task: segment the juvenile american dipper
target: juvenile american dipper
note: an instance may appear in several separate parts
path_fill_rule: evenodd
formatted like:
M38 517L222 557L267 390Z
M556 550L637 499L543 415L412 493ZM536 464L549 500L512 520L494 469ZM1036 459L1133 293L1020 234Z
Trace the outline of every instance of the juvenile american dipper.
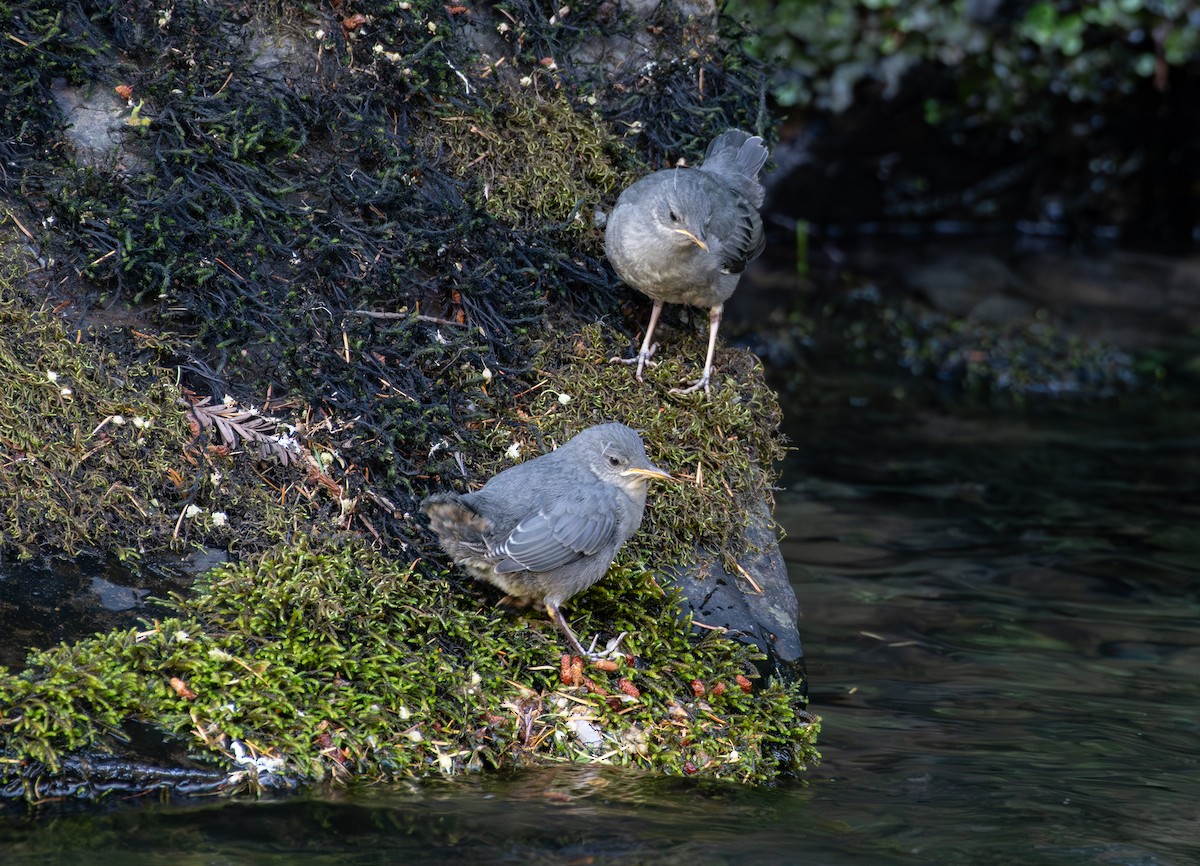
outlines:
M636 378L642 382L642 371L653 353L652 336L664 302L710 307L709 343L702 377L686 389L672 389L672 393L690 393L702 387L709 394L713 356L724 302L732 295L746 266L762 252L765 241L760 213L764 192L757 175L769 156L761 138L731 129L717 136L709 145L702 165L697 169L679 168L660 170L636 181L620 194L606 228L606 254L622 280L655 301L644 340L636 358L612 360L637 364Z
M672 477L649 462L640 435L621 423L606 423L585 429L556 450L498 473L477 491L463 495L445 492L428 497L420 505L446 554L476 578L492 583L514 600L543 603L551 620L562 630L575 653L588 655L558 609L564 601L601 579L620 548L642 522L649 479Z

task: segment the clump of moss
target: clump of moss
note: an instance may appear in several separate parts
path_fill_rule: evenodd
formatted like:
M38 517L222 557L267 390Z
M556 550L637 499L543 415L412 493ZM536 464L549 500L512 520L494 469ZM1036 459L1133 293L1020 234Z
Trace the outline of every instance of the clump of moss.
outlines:
M608 671L590 667L583 675L564 676L555 629L538 614L529 614L533 628L512 628L505 617L480 608L476 592L464 592L417 562L404 565L351 542L317 547L302 543L211 573L175 616L136 630L112 633L34 654L25 673L0 673L0 783L23 777L31 793L39 778L52 778L66 753L84 749L104 752L129 722L146 722L186 745L192 756L228 768L230 790L318 780L378 779L516 765L535 760L630 764L672 773L693 773L763 782L812 760L817 723L798 709L798 695L776 683L753 691L751 649L715 635L697 643L675 619L675 600L655 591L644 568L619 568L605 583L592 616L603 615L627 633L627 654ZM585 615L578 620L585 631L593 621Z
M5 109L0 114L0 156L6 166L18 165L25 161L62 160L57 144L65 126L54 105L53 82L58 78L75 85L84 83L103 46L93 33L80 9L49 0L10 2L0 2L0 19L6 22L5 38L0 43L0 73L4 79Z
M47 546L73 552L102 538L119 550L163 545L169 538L174 517L167 513L178 496L168 471L182 463L181 444L188 440L177 387L159 370L140 364L118 363L113 354L81 333L70 335L56 315L48 309L30 311L12 298L0 281L0 326L6 337L0 344L0 485L4 519L0 542L28 556Z
M476 204L508 224L527 227L550 223L567 228L590 229L594 207L614 197L617 191L635 180L631 157L595 111L576 110L561 91L553 90L543 93L531 85L520 89L504 84L492 88L485 106L465 114L445 114L433 135L447 146L445 169L459 177L472 179Z
M0 547L28 558L50 549L74 555L84 548L114 550L123 559L194 544L214 544L236 550L261 549L302 530L301 525L336 505L320 493L324 485L300 466L258 461L255 453L233 448L204 434L189 416L189 404L171 372L151 361L171 340L140 333L146 352L129 347L129 337L120 338L101 327L69 331L62 316L51 308L31 306L21 287L30 274L14 247L0 253L0 326L7 337L0 344ZM323 440L314 430L313 444L319 448Z

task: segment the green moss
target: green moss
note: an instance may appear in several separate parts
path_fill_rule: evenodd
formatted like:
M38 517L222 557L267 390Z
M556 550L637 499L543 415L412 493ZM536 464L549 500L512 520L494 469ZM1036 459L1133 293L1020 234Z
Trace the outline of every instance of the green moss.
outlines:
M487 91L486 104L466 114L443 114L433 136L447 147L446 169L459 177L471 179L476 203L507 224L532 227L547 222L583 230L591 228L593 207L609 200L636 178L631 155L610 131L597 112L576 110L564 94L543 81L541 87L498 85Z
M28 306L20 285L29 278L28 269L10 245L0 261L0 373L0 547L28 557L49 549L74 554L84 548L115 550L124 558L203 542L241 550L267 546L295 533L321 485L301 485L302 469L272 464L257 466L253 457L192 436L185 401L173 374L145 359L135 359L121 338L98 328L70 331L54 309ZM144 334L153 357L163 342ZM118 345L129 354L118 358Z
M401 565L351 541L319 547L300 544L209 574L174 618L36 653L23 673L0 673L0 782L23 769L31 792L38 776L53 775L65 753L82 749L103 751L130 720L152 724L186 745L194 756L231 770L230 788L272 785L266 774L293 780L385 779L547 760L636 765L660 771L764 782L811 760L818 725L799 709L799 695L775 684L751 693L738 685L754 675L750 649L715 635L697 643L675 619L676 607L638 566L614 569L578 623L585 632L600 617L627 633L628 656L613 673L589 667L584 683L562 683L558 634L541 614L528 613L530 627L515 627L510 617L480 606L478 591L463 591L417 562ZM236 759L243 753L267 758L254 769ZM588 746L574 733L582 725L596 736Z

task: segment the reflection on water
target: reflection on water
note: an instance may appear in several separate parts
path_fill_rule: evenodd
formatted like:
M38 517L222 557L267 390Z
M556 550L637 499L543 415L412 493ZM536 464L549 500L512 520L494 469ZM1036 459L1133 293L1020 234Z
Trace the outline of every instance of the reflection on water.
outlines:
M1200 417L1096 411L1059 418L976 418L901 414L867 400L839 399L789 415L795 452L789 460L777 515L789 533L784 546L801 603L814 709L823 716L823 761L805 787L758 790L576 767L297 800L182 808L146 805L0 822L0 861L6 864L46 863L367 864L381 863L648 864L1128 864L1160 866L1200 862L1200 517Z
M821 799L882 849L936 863L1194 863L1200 855L1200 780L1194 743L1200 726L1200 438L1195 418L1081 413L1070 419L972 420L836 409L811 413L794 428L793 489L780 500L780 520L790 531L784 547L801 597L814 703L824 718Z

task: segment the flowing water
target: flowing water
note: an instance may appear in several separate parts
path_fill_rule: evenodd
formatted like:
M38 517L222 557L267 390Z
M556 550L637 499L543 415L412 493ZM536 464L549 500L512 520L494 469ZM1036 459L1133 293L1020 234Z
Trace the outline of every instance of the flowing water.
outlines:
M503 863L528 864L1110 864L1182 866L1200 861L1200 415L1182 410L1106 406L1059 413L958 413L904 409L874 384L842 383L822 403L789 413L789 434L796 448L787 463L777 515L789 534L783 546L801 604L814 710L823 717L823 763L810 772L808 784L763 790L576 767L314 798L182 807L132 803L0 818L0 863L253 864Z

